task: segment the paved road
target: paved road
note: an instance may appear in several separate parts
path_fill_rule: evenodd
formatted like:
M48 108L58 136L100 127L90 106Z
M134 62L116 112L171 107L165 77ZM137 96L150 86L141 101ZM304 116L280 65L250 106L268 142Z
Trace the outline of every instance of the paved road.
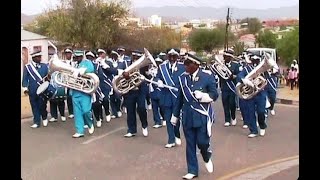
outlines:
M171 149L163 148L167 141L166 128L152 129L151 113L149 110L149 137L143 137L140 127L140 122L137 136L129 139L122 137L126 132L126 124L125 117L113 120L109 123L104 122L101 128L97 128L93 135L86 134L85 138L75 139L71 137L74 132L73 120L51 123L46 127L35 129L30 128L31 121L21 121L22 145L22 179L27 180L105 180L138 180L147 179L145 180L179 179L186 173L185 144L184 136L182 139L182 145ZM266 136L251 139L247 138L248 130L241 129L243 121L239 120L236 127L223 127L224 122L221 102L214 103L217 119L213 129L214 135L212 141L214 152L215 173L210 174L206 171L200 154L198 157L200 169L198 180L215 179L221 179L239 170L275 160L299 155L299 110L297 106L276 104L277 115L269 118ZM292 176L298 176L298 167L275 174L270 180L276 180L278 176L282 180L292 180ZM236 116L240 117L239 111Z

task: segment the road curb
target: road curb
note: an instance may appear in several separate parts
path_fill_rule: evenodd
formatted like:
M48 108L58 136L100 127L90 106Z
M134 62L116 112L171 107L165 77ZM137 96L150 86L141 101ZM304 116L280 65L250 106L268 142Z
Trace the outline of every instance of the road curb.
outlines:
M295 105L299 106L299 101L285 99L277 98L276 101L276 103L283 104Z

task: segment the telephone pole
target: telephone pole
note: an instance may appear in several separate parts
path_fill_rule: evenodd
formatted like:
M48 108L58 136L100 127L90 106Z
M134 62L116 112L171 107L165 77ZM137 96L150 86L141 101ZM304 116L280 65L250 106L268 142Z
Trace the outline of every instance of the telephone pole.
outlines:
M226 20L226 28L225 39L224 50L227 50L228 48L228 35L229 21L230 17L229 12L230 8L228 8Z

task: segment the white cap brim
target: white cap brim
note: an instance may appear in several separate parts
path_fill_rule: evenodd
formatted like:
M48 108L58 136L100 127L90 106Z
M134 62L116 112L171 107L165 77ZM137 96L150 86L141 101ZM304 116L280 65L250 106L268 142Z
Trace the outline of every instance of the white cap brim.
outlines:
M40 52L34 54L32 54L31 57L42 56L42 53Z
M101 53L106 53L106 51L102 49L98 49L98 51L96 52Z

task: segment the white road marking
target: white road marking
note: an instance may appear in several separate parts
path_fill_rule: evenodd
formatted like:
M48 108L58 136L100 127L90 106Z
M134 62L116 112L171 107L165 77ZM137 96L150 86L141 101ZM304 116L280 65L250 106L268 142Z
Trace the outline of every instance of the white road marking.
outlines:
M112 134L121 130L125 129L125 127L121 127L116 129L115 129L105 134L95 137L92 138L82 143L83 144L88 144L95 141L100 139L104 137Z
M299 165L299 159L294 159L292 160L291 160L276 164L272 165L253 171L246 173L234 178L231 179L234 180L242 180L257 179L261 179L261 180L266 178L281 171L288 169L297 165Z

